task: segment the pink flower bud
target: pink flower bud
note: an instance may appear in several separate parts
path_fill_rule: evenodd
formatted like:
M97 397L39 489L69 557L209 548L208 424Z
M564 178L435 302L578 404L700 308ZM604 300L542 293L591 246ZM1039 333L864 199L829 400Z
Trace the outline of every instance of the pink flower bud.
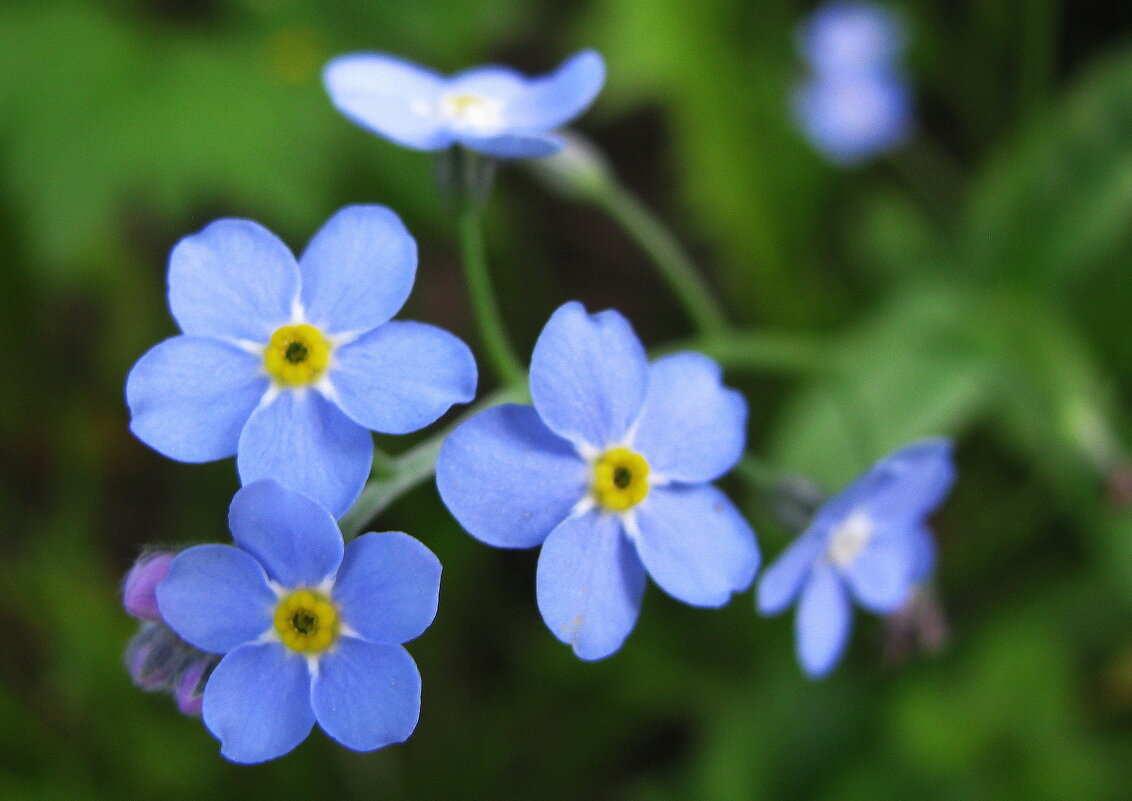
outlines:
M143 555L137 560L127 575L123 587L123 604L126 611L131 615L139 619L160 622L162 618L158 609L155 592L157 584L165 577L175 553L170 552L156 552Z

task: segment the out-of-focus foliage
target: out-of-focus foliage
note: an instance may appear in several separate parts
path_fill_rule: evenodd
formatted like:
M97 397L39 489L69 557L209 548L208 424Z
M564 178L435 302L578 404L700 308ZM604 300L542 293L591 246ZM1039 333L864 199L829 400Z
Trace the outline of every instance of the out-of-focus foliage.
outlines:
M919 130L905 149L869 167L843 173L825 165L790 126L787 96L801 76L794 30L813 4L780 0L598 0L526 4L511 0L437 0L428 4L283 0L10 0L0 5L0 329L9 368L0 406L0 630L0 799L234 798L843 799L1124 799L1132 782L1132 473L1129 467L1132 278L1132 17L1123 4L1013 0L994 2L894 1L910 22L909 73L918 94ZM487 60L542 73L585 45L608 58L608 87L581 124L623 176L684 238L739 322L822 342L815 369L787 374L736 371L727 377L752 400L750 449L774 467L809 475L835 490L884 452L926 433L957 438L957 488L933 522L941 543L937 594L950 619L951 637L940 655L884 660L885 625L862 615L844 663L823 683L804 680L794 658L790 617L759 619L747 593L719 612L686 608L649 588L638 628L619 654L583 665L545 631L534 602L534 553L488 550L457 529L429 486L394 501L373 524L419 536L445 564L438 621L411 649L425 679L421 724L410 742L368 755L346 752L317 733L286 759L246 769L222 761L215 740L165 698L136 692L120 662L132 625L118 605L118 582L142 545L224 540L234 466L172 464L130 438L121 390L126 370L149 345L174 332L163 299L165 260L174 241L221 215L253 217L299 248L335 209L350 202L383 202L397 209L421 244L421 273L406 315L449 327L475 344L454 245L454 227L435 195L428 158L379 141L335 114L318 81L322 62L349 50L384 49L449 72ZM647 262L606 218L548 195L517 169L502 170L489 210L489 245L504 311L524 353L552 309L569 298L621 308L650 346L690 334ZM734 477L726 487L755 521L766 556L777 554L789 536L770 516L771 501Z

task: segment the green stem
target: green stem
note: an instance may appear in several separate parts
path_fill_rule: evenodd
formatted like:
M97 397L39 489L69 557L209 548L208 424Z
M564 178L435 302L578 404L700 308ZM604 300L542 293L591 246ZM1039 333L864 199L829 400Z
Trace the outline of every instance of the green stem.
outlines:
M476 413L503 403L521 403L529 401L529 394L525 384L516 384L500 389L467 409L456 421L409 450L395 457L386 456L379 451L375 456L376 462L373 476L354 505L340 521L340 527L347 541L358 535L374 517L396 500L429 479L434 474L436 458L443 442L455 427Z
M737 331L732 333L714 334L668 345L663 348L664 352L695 350L713 358L727 369L743 371L774 372L814 372L832 368L828 353L828 343L818 337L780 333Z
M481 208L479 203L469 203L461 212L459 218L459 231L466 279L476 321L488 360L503 385L519 384L525 381L525 372L510 344L498 308L487 265L483 237Z
M586 196L594 203L612 216L651 258L697 328L702 333L724 332L728 327L726 316L692 261L668 228L637 198L611 176L606 180L596 184Z

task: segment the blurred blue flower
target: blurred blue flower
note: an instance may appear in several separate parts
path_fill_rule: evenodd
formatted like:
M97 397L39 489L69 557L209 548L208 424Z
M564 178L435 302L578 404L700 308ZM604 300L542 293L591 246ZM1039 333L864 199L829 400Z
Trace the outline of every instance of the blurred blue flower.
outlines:
M851 628L852 600L874 613L887 614L897 611L909 598L917 583L926 579L934 564L934 544L924 519L942 502L955 476L949 440L933 439L913 443L880 460L864 475L820 508L808 528L761 576L757 592L758 608L763 615L778 614L800 596L795 620L798 656L806 673L814 679L825 675L835 666L845 646Z
M393 56L379 53L354 53L333 59L324 69L324 82L334 105L355 123L405 147L422 150L439 150L457 144L490 156L505 158L548 157L564 145L552 132L576 118L591 104L605 81L605 67L600 54L587 50L574 55L551 74L531 79L506 67L480 66L449 77Z
M126 392L134 435L164 455L185 462L204 462L235 455L242 483L270 477L311 497L340 517L358 496L368 476L374 451L369 430L395 434L409 433L434 421L453 404L473 398L477 374L472 354L461 340L435 327L415 322L389 322L408 297L416 273L416 244L395 213L382 206L351 206L338 211L317 233L298 262L284 244L268 230L250 220L222 219L181 240L171 252L168 277L170 308L184 334L161 342L141 357L128 376Z
M911 96L901 72L900 56L904 46L904 28L889 11L879 6L861 2L834 2L819 8L801 28L798 47L813 73L794 93L792 103L796 123L814 146L836 165L851 166L892 149L904 141L910 133Z
M889 10L871 3L846 1L828 3L814 12L802 27L799 36L799 48L803 57L817 74L825 77L845 78L851 75L889 70L896 66L904 47L904 27Z
M811 143L831 161L842 166L853 166L892 149L904 141L910 133L911 100L907 87L899 76L891 71L845 78L818 77L804 84L795 92L793 109L798 125Z
M156 591L162 616L181 638L207 652L224 655L207 681L203 696L203 721L220 742L222 755L237 763L257 763L284 755L305 739L316 721L334 739L352 750L369 751L409 738L419 716L421 684L416 664L401 644L420 635L433 621L437 607L441 565L433 553L416 540L401 532L366 533L345 547L333 517L316 503L269 480L247 485L234 496L228 517L236 545L200 545L179 553Z
M436 478L441 497L460 524L477 539L500 548L542 547L536 575L538 606L549 629L582 659L597 660L616 652L636 623L647 573L670 596L695 606L718 607L751 584L760 558L753 531L729 500L709 482L725 474L741 456L745 441L746 403L740 394L721 385L717 363L697 353L678 353L650 363L627 320L612 309L589 316L581 304L572 301L559 308L548 321L534 348L529 376L534 406L501 405L482 412L458 427L446 440L437 459Z

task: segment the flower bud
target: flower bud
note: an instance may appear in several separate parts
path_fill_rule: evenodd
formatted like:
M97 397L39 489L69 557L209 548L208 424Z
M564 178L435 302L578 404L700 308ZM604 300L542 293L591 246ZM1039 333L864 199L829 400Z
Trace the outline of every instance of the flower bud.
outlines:
M204 655L189 664L177 678L173 692L178 708L183 715L196 716L201 714L204 688L211 673L218 661L218 657L211 655Z
M157 604L155 591L158 583L164 578L175 555L173 552L159 551L141 555L126 576L123 588L123 606L130 615L143 620L158 622L162 620Z
M167 688L184 662L183 649L188 646L175 635L168 627L161 623L148 622L144 623L127 647L125 658L127 670L135 685L146 691L154 691Z

